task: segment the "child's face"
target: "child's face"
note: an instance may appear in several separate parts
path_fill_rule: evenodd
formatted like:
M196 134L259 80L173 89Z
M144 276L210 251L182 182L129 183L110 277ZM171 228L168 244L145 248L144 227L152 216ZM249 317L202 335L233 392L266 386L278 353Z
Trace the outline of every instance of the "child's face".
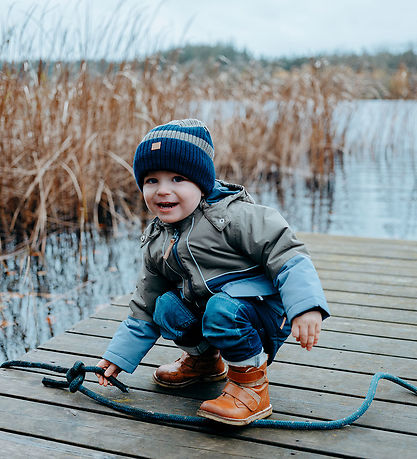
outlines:
M183 176L173 172L165 171L155 171L148 174L144 179L143 192L145 202L149 210L161 220L166 223L174 223L182 220L191 214L198 206L202 196L200 188L193 182Z

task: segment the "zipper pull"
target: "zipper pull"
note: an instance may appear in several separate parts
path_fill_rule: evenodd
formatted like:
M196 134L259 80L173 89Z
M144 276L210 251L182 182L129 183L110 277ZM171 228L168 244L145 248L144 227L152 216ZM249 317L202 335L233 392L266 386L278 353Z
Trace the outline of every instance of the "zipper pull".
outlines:
M171 237L170 242L163 256L163 260L167 260L172 249L176 241L176 239Z

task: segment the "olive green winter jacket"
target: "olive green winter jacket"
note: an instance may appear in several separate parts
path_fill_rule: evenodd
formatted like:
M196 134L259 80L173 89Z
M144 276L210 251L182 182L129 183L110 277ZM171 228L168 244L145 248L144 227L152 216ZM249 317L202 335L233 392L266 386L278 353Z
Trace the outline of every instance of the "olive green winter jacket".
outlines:
M178 289L185 299L204 308L204 304L211 295L221 290L234 296L254 296L277 295L279 286L278 274L288 260L298 255L309 258L307 250L303 243L298 240L286 221L277 210L256 204L242 186L216 181L219 199L203 200L195 211L184 220L175 224L164 224L156 217L142 235L141 242L145 252L138 283L130 304L134 318L148 321L152 321L156 298L169 290ZM305 304L307 298L298 298L292 294L282 297L285 313L290 320L300 313L298 305L302 304L302 309L308 309ZM319 304L311 297L310 307L320 306L327 310L327 305ZM322 293L319 303L323 303ZM294 301L284 301L294 297Z

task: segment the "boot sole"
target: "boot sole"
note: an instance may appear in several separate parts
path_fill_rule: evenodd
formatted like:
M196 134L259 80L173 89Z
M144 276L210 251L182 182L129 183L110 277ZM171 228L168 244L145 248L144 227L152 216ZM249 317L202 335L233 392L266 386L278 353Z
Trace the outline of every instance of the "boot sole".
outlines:
M153 374L153 379L155 383L162 387L175 389L176 388L182 388L194 384L198 382L214 382L223 380L227 378L227 368L225 371L219 374L198 377L179 383L175 383L165 382L157 378L156 371Z
M202 410L199 409L197 412L197 415L202 417L222 423L230 425L241 426L249 424L254 421L260 419L266 418L272 414L272 405L268 405L270 406L260 412L256 413L255 414L244 419L238 419L223 417L219 415Z

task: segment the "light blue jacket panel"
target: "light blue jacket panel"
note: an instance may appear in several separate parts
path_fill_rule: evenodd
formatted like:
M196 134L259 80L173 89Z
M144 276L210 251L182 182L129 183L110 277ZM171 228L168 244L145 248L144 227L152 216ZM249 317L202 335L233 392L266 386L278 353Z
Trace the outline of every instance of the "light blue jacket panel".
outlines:
M103 358L113 363L126 372L131 373L135 370L143 358L156 342L160 335L159 327L154 323L129 317L123 321L117 330L103 356Z
M302 255L297 255L286 262L278 274L274 284L278 288L287 318L290 322L297 316L313 308L320 308L323 320L330 316L329 308L316 270L310 258Z

